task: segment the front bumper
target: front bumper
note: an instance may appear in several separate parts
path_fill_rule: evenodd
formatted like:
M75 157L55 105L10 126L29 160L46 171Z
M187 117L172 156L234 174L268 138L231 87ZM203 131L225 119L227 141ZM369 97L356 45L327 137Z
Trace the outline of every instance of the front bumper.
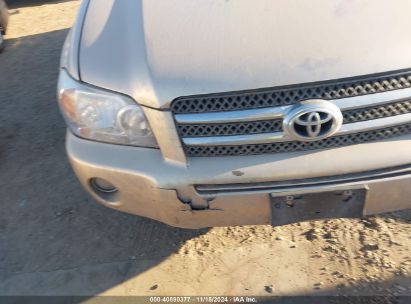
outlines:
M284 219L277 223L272 214L270 194L274 192L293 195L301 193L349 189L363 187L369 189L362 214L366 215L411 208L411 167L404 166L411 163L411 155L410 150L411 136L405 136L390 140L308 153L307 152L247 157L194 158L186 165L165 161L160 150L104 144L81 139L67 132L67 152L74 171L83 185L97 201L109 207L122 211L150 218L175 226L185 228L197 228L219 226L265 224L285 224ZM91 178L102 178L115 185L118 190L115 194L98 193L90 186ZM235 185L234 189L201 193L195 185ZM356 179L346 179L336 182L316 183L316 178L323 178L329 176L343 175L357 173ZM375 176L368 173L381 168L398 168L399 165L402 169ZM310 183L298 183L281 188L282 181L310 179ZM258 187L268 181L273 187ZM361 172L368 172L362 179ZM241 185L247 185L243 190ZM300 219L293 217L293 221Z

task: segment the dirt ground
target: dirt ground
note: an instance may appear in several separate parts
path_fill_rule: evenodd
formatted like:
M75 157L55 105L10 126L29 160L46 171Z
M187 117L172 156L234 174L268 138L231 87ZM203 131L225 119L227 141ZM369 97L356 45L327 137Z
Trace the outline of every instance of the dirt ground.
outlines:
M68 29L73 21L79 1L38 1L13 1L10 29L6 39L6 50L0 56L0 291L0 295L81 295L89 297L97 295L256 295L263 296L306 295L411 295L411 211L406 211L363 219L347 219L309 222L278 227L258 226L206 229L195 231L172 228L160 223L107 209L95 203L81 188L67 162L64 149L65 126L57 108L55 93L60 49Z

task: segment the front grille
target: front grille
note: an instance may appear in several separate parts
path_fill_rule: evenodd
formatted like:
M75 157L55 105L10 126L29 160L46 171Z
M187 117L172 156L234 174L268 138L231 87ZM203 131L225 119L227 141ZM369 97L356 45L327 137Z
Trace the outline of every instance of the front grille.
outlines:
M253 122L235 123L213 124L204 124L182 125L177 126L179 133L181 137L208 136L234 135L245 134L253 134L262 133L277 132L282 131L282 120L273 120L269 121L259 121Z
M372 106L365 108L355 109L353 110L343 111L344 123L352 123L356 122L376 119L393 116L409 113L411 112L411 101L405 101L386 104L378 106Z
M234 123L210 124L181 124L177 125L178 132L181 137L214 136L250 134L277 132L283 131L282 126L282 119L276 119L278 120L258 121L254 122ZM351 110L343 111L344 124L376 119L409 113L411 112L411 101L403 101L379 106L375 106Z
M312 142L299 142L295 141L291 142L284 142L269 144L246 145L230 146L186 146L186 153L190 156L206 157L217 156L251 155L273 153L290 152L338 147L386 139L406 134L411 133L411 124L410 124L393 127L377 130L327 138L323 140Z
M290 105L306 99L323 99L327 100L351 97L385 92L387 91L407 88L411 88L411 70L387 73L376 75L370 75L353 78L317 83L312 83L248 91L244 92L205 95L178 98L172 102L171 107L172 112L176 114L227 111Z
M212 94L207 96L199 96L179 98L172 102L171 108L175 117L177 129L187 156L194 157L247 155L275 153L331 148L381 140L411 133L411 70L316 83L233 93ZM294 105L300 101L315 98L326 99L340 107L343 117L343 128L332 137L312 142L294 141L283 131L283 119Z

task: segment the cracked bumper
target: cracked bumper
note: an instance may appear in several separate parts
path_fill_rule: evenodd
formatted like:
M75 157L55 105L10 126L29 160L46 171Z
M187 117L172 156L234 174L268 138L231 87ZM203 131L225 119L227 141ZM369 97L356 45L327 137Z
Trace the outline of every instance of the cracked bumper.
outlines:
M269 189L250 191L228 191L210 195L197 193L194 186L200 184L235 184L240 179L244 182L265 182L264 178L270 179L269 175L261 172L272 172L271 181L280 178L285 168L289 168L289 174L293 174L293 167L291 163L287 163L288 159L265 161L262 168L261 157L257 163L244 167L244 158L240 169L235 170L238 163L223 158L215 158L212 163L206 159L194 161L187 167L165 161L162 156L160 150L104 144L81 139L67 132L67 152L71 164L82 185L97 201L111 208L157 220L173 226L185 228L200 228L204 227L263 224L284 224L284 219L277 223L273 220L270 194L274 191ZM352 188L360 185L369 188L363 212L364 215L411 208L411 170L407 173L353 182L337 183L331 187L322 185L311 187L310 190L321 191ZM105 179L114 185L119 190L114 194L98 194L90 185L90 179L97 177ZM209 208L204 210L193 210L188 202L192 200L209 200ZM309 188L301 187L282 191L285 195L303 193ZM297 154L290 161L294 163L300 161ZM307 157L301 156L301 160L307 163ZM404 145L403 138L397 145ZM395 145L395 141L389 143L391 147ZM243 176L238 176L238 171L242 172ZM375 149L375 145L366 149ZM205 162L200 166L198 162Z

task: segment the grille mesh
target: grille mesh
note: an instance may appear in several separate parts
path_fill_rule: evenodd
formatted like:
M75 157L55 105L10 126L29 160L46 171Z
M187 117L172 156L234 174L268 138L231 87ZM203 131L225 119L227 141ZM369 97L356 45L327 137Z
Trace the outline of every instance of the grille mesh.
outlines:
M194 113L237 110L268 107L294 104L302 100L318 98L327 100L351 97L383 92L411 87L411 71L409 71L387 73L378 75L371 75L347 79L343 79L324 82L273 88L239 92L215 94L198 96L182 97L173 101L171 105L171 109L175 114L188 113Z
M247 145L233 146L186 146L186 152L188 156L206 157L207 156L225 156L244 155L261 154L287 152L328 148L344 146L380 140L411 133L411 123L403 125L376 130L327 138L319 141L311 142L283 142L268 144Z
M399 102L364 108L345 111L343 113L344 123L350 123L368 120L376 119L393 116L404 114L411 112L411 101L402 101L404 102Z
M282 131L282 120L278 120L264 121L259 121L243 123L208 124L180 125L177 126L180 136L185 137L192 137L230 135L236 135L264 133L274 132L278 132Z

